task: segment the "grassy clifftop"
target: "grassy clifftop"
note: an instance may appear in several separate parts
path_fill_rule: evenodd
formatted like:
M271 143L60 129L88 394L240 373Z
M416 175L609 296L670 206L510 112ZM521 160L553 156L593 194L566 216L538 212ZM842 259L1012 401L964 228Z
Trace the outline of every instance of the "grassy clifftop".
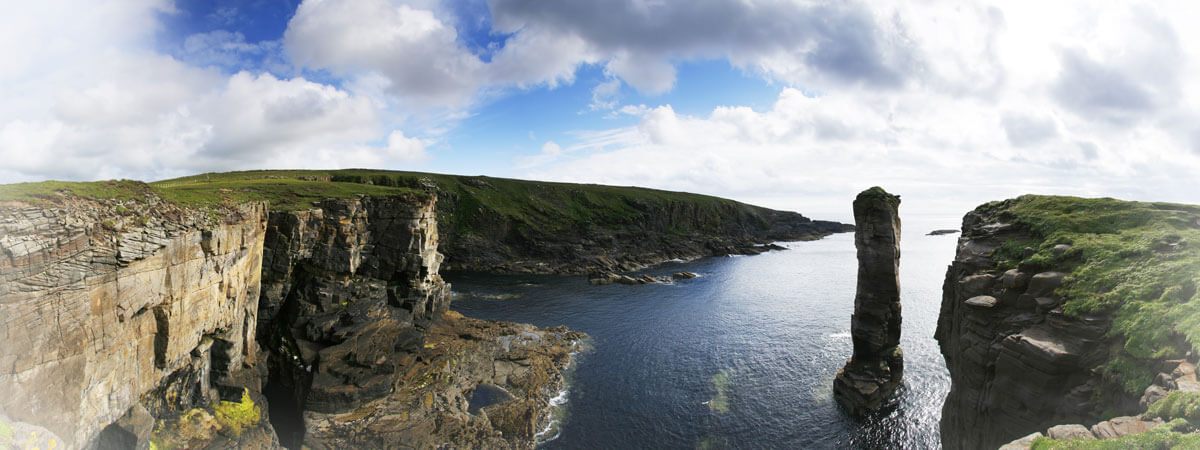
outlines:
M1019 198L980 207L1004 209L1002 220L1028 228L1036 238L1034 242L1011 242L998 252L1003 265L1043 269L1052 267L1070 269L1070 275L1059 291L1067 300L1063 307L1068 315L1105 314L1114 318L1110 333L1124 345L1105 369L1119 376L1129 393L1138 393L1150 384L1153 373L1151 361L1181 358L1193 348L1200 348L1200 295L1197 288L1200 281L1200 206L1160 203L1044 196L1024 196Z
M812 239L851 228L840 223L812 221L797 213L771 210L713 196L640 188L378 170L352 169L340 170L252 171L204 174L149 183L122 180L84 183L44 182L0 186L0 200L49 201L66 194L103 199L132 199L152 194L185 207L205 208L251 201L268 201L272 210L283 212L309 208L317 200L361 196L438 195L439 224L449 267L462 269L575 273L596 269L627 269L672 258L743 252L751 245L776 240Z

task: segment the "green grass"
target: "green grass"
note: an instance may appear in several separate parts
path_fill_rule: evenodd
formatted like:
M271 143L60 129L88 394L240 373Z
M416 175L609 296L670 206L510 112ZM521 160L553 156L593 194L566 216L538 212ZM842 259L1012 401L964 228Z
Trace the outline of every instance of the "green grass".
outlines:
M1200 278L1200 206L1121 201L1107 198L1093 199L1046 196L1024 196L1016 199L984 205L981 209L1000 213L1000 219L1026 227L1037 237L1035 241L1010 243L997 252L1000 266L1020 266L1031 270L1066 269L1071 273L1059 293L1067 299L1063 309L1068 315L1111 314L1114 318L1111 335L1121 338L1122 346L1105 369L1115 376L1129 393L1138 393L1148 385L1152 374L1148 361L1182 357L1191 347L1200 347L1200 296L1196 293ZM1052 249L1059 244L1070 244L1072 250L1056 256ZM1034 254L1026 257L1022 252L1026 246L1034 248Z
M647 211L671 211L673 206L686 205L692 208L674 208L694 215L698 229L672 229L668 232L684 235L697 231L713 231L730 225L729 216L766 227L768 210L713 196L630 187L561 183L381 170L349 169L345 170L294 170L211 173L148 183L127 180L81 183L51 181L0 186L0 200L35 202L53 201L64 193L95 199L137 199L153 193L168 201L190 208L209 208L255 201L268 201L272 210L283 211L306 209L319 199L367 196L419 195L430 190L438 192L442 227L458 235L535 232L553 234L622 225L639 226L655 216Z
M1200 434L1190 432L1191 425L1183 420L1176 420L1158 427L1147 432L1122 436L1114 439L1090 440L1075 439L1071 440L1057 440L1046 437L1041 437L1035 440L1031 446L1032 450L1126 450L1135 449L1139 450L1170 449L1200 449Z
M206 207L216 205L229 205L257 201L269 202L271 209L282 211L300 210L312 207L314 202L331 198L346 198L362 195L387 196L417 194L417 190L400 187L386 187L354 183L299 179L295 178L219 177L207 179L190 178L151 183L153 190L165 199L185 207Z
M49 181L0 185L0 201L18 201L34 203L49 201L64 195L68 195L101 200L131 200L141 198L151 192L150 187L141 182L129 180L111 180L113 181L77 182Z
M1184 392L1176 391L1170 393L1168 396L1157 401L1148 408L1147 414L1153 417L1157 417L1166 420L1181 418L1196 423L1200 423L1200 393L1196 392Z

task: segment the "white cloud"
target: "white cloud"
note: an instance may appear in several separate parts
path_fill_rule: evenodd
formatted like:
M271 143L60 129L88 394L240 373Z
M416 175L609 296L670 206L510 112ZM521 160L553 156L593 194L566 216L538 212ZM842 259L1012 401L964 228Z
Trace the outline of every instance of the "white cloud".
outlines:
M1200 31L1185 20L1195 14L1190 4L1097 4L1093 2L1041 4L990 2L941 4L876 2L828 7L817 3L808 10L825 12L828 22L803 33L781 32L759 44L752 35L717 41L670 28L658 42L637 38L640 28L656 21L699 23L722 8L732 24L754 8L804 24L805 7L772 2L714 6L683 14L667 3L657 16L641 17L613 6L589 13L626 15L623 19L599 20L614 28L571 22L566 13L554 14L517 0L495 0L525 22L570 29L610 47L665 59L723 53L732 63L805 90L783 87L775 104L765 111L735 106L716 108L702 116L681 115L668 105L627 108L628 114L641 117L636 126L591 131L565 148L587 148L522 172L530 177L649 186L730 196L775 206L848 218L847 199L864 187L880 183L907 195L911 209L960 213L980 202L1032 192L1114 196L1200 203L1200 181L1187 174L1200 170L1200 45ZM713 36L722 36L721 22L702 28ZM802 42L793 50L772 47L779 42ZM574 2L561 2L558 9L587 8ZM660 43L680 39L667 52ZM732 52L740 43L747 43L747 52ZM770 30L771 19L755 21Z
M387 0L310 0L302 3L288 25L284 40L286 50L296 64L315 69L328 69L346 78L353 78L366 74L378 74L387 78L389 91L403 100L423 106L441 106L460 107L467 104L480 86L484 63L457 43L457 34L453 26L436 15L434 11Z
M0 19L0 34L13 38L0 40L0 48L5 56L0 69L0 149L0 180L131 178L150 179L194 173L199 171L256 168L373 166L394 167L426 158L424 142L392 129L381 104L365 96L302 78L281 78L265 73L238 72L231 76L159 53L149 48L159 23L156 15L171 11L169 2L73 2L27 2L8 10ZM218 65L231 65L239 54L262 50L235 34L212 33L190 37L184 46ZM7 36L14 30L21 36Z
M578 146L591 142L590 151L563 153L563 157L525 170L524 175L544 179L644 186L717 194L829 217L847 218L846 199L867 186L879 184L906 195L914 212L962 211L988 200L1035 192L1182 200L1200 190L1200 181L1174 178L1157 158L1171 155L1173 168L1200 169L1200 157L1162 148L1170 138L1166 132L1147 129L1129 133L1117 131L1102 135L1105 146L1075 140L1072 136L1042 134L1018 148L1010 145L1010 133L1002 126L1007 116L990 105L947 97L933 97L919 93L812 97L790 88L784 89L771 109L762 112L743 107L721 107L702 117L681 115L668 105L649 110L635 126L585 137Z

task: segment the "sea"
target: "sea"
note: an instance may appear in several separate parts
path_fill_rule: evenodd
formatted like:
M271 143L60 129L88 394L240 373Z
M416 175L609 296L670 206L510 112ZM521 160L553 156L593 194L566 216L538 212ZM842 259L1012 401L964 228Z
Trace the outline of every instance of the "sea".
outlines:
M939 418L950 380L934 337L943 279L954 252L958 235L926 236L931 229L960 228L956 217L925 217L904 221L901 250L902 344L907 369L899 404L893 411L859 422L846 415L832 399L832 379L851 354L850 322L856 285L857 262L852 233L838 234L816 241L778 243L788 249L754 256L715 257L666 263L639 273L666 275L686 270L701 276L668 284L592 286L580 276L504 275L473 273L447 273L455 294L451 308L471 317L552 326L563 325L591 336L568 372L568 388L554 399L553 421L540 435L539 449L796 449L845 448L939 449Z

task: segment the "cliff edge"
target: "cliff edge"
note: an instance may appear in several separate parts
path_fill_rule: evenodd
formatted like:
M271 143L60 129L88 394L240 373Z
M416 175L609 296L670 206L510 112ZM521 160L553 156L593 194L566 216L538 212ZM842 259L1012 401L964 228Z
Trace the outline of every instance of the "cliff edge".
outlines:
M1200 296L1196 295L1200 261L1200 206L1062 197L1028 196L983 205L965 216L955 260L948 269L936 335L953 382L943 410L941 430L945 448L992 448L1062 423L1096 427L1108 421L1139 415L1165 395L1161 385L1176 385L1172 373L1196 361L1195 345L1200 344Z
M138 182L46 183L0 186L0 336L0 388L0 448L280 448L327 448L461 445L482 448L532 448L549 420L550 400L563 386L563 372L583 335L566 330L472 320L448 311L450 288L441 278L435 193L406 189L305 190L303 181L289 180L232 190L169 191Z

